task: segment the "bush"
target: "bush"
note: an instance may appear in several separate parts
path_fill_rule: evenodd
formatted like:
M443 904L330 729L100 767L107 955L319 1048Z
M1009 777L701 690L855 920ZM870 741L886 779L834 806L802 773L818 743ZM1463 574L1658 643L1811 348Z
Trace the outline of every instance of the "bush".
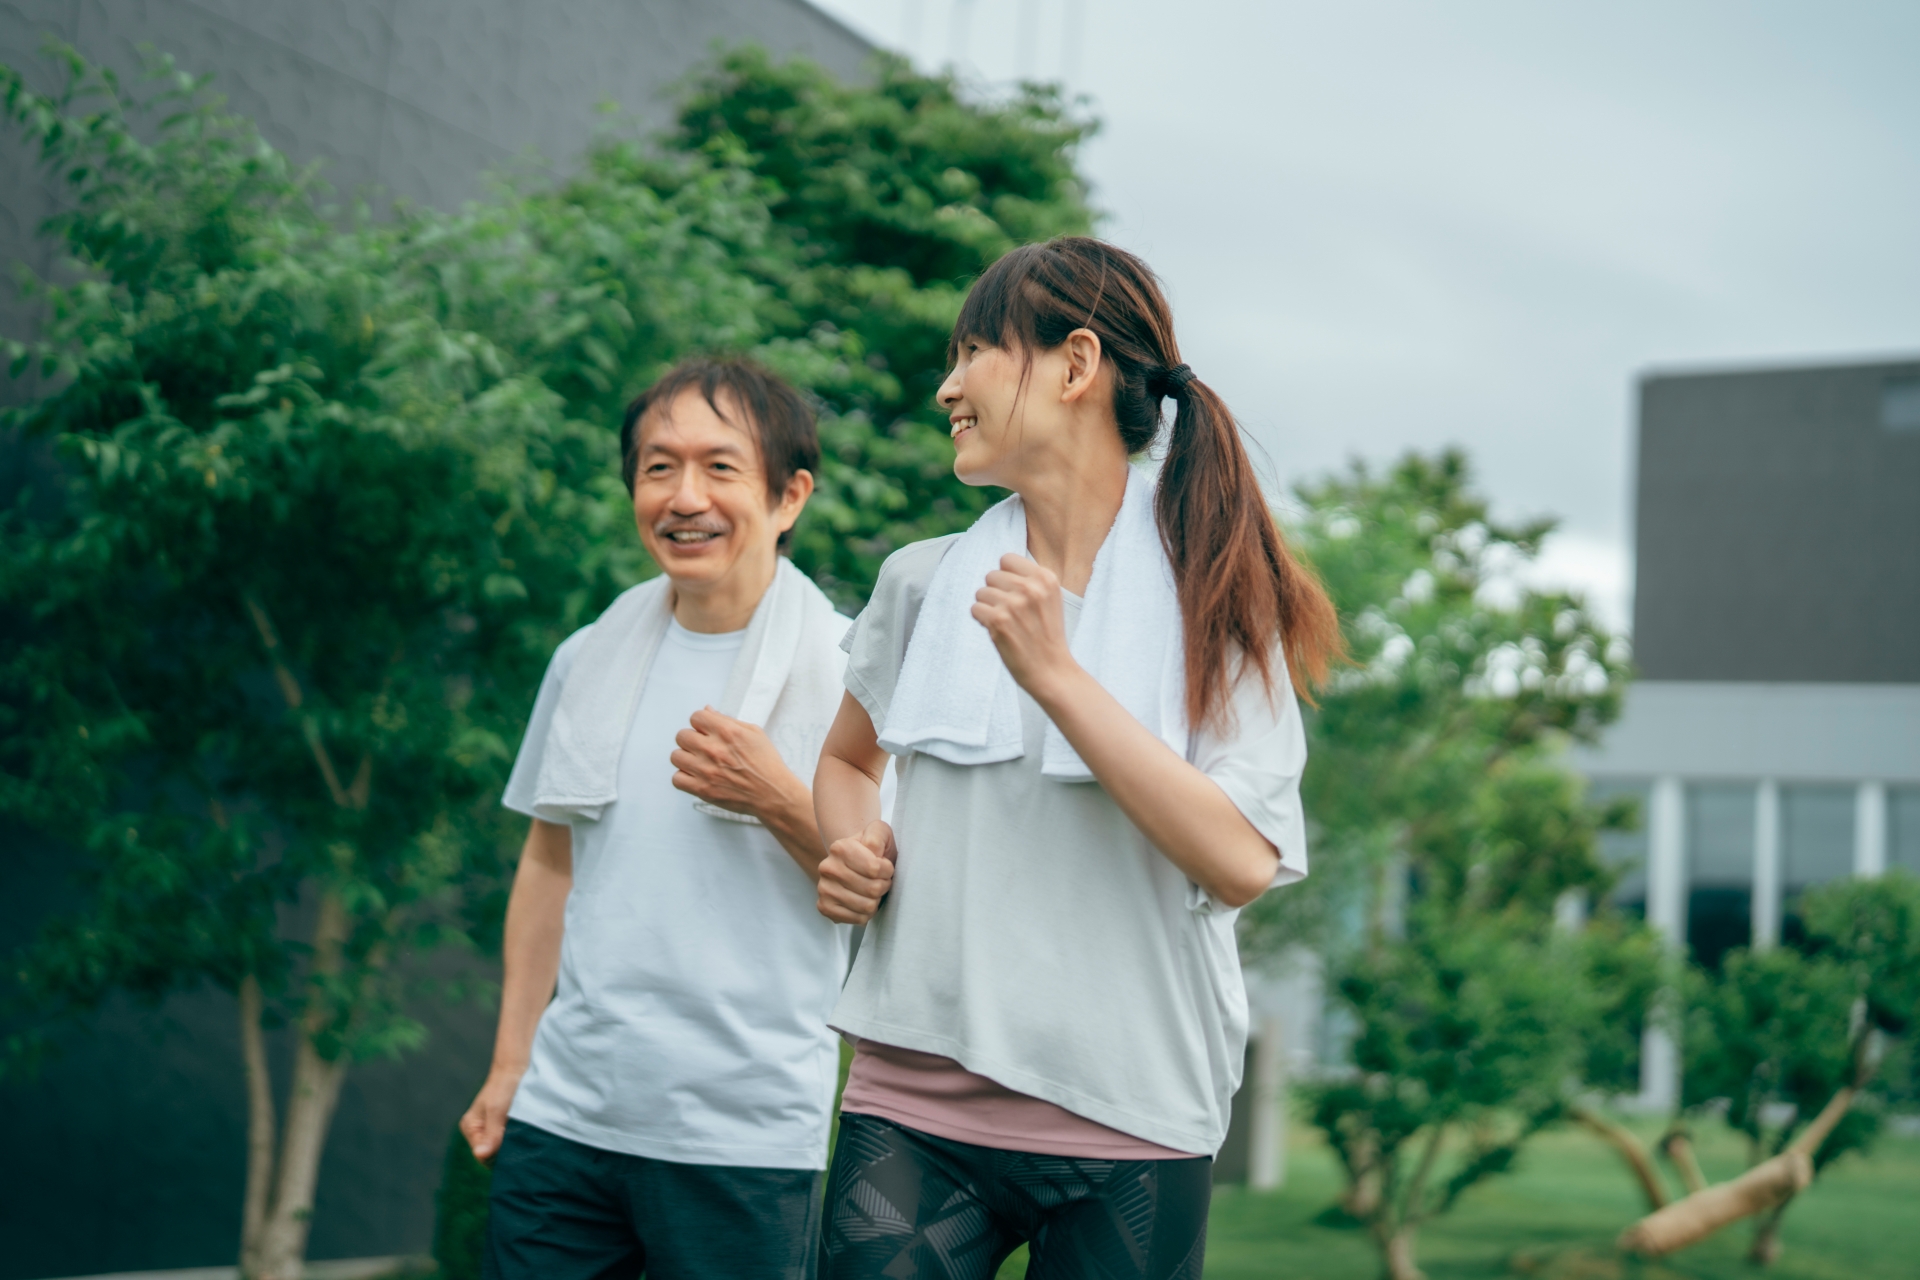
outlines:
M487 1219L491 1169L473 1157L468 1142L456 1127L451 1136L443 1165L442 1181L436 1196L436 1217L432 1252L442 1280L479 1280Z

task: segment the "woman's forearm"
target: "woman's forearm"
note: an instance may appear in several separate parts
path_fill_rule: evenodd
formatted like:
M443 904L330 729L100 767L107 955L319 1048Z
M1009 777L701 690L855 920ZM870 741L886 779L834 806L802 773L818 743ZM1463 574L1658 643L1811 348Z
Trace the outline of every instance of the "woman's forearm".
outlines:
M877 733L867 712L853 695L847 692L825 739L813 783L813 803L820 839L830 848L836 840L858 837L869 824L881 819L880 793L888 755L877 743Z
M1031 692L1113 800L1149 841L1195 883L1229 907L1245 905L1269 888L1278 862L1278 851L1253 826L1218 785L1168 747L1077 664Z

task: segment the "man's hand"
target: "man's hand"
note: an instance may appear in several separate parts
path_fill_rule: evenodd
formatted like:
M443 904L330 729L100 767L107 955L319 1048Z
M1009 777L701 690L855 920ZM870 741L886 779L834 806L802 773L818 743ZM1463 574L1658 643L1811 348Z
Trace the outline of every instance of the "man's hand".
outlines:
M1077 666L1068 647L1059 579L1054 573L1025 556L1010 554L1001 558L1000 568L988 574L970 611L973 618L985 627L1010 674L1029 694L1044 702L1043 686L1061 676L1071 674Z
M510 1070L494 1067L471 1105L459 1122L459 1130L468 1142L475 1158L490 1165L502 1143L509 1108L524 1070Z
M839 923L864 924L872 918L892 884L897 854L893 831L887 823L875 820L860 835L835 841L819 867L817 905L822 916Z
M811 816L810 790L787 766L761 727L726 716L708 707L692 715L689 728L678 732L670 759L676 770L671 785L719 808L756 817L771 826L769 819L801 807Z

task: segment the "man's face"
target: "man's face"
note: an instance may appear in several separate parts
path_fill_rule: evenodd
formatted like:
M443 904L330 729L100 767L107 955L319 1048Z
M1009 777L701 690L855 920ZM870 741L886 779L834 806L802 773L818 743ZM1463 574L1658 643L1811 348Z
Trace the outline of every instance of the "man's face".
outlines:
M778 502L771 500L756 438L735 406L722 399L722 405L741 426L726 421L695 388L651 412L639 423L633 495L636 523L647 550L680 590L699 594L722 586L745 566L756 575L766 572L776 554L777 537L794 523L812 489L810 475L798 473Z

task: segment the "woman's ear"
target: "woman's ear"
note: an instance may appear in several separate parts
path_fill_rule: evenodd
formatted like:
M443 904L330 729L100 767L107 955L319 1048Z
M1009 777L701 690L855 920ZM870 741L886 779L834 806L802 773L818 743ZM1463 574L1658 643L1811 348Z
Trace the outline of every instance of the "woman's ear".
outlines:
M1066 378L1062 393L1063 402L1071 403L1082 397L1097 379L1102 363L1102 352L1100 338L1089 329L1081 328L1069 333L1063 345L1066 368Z

